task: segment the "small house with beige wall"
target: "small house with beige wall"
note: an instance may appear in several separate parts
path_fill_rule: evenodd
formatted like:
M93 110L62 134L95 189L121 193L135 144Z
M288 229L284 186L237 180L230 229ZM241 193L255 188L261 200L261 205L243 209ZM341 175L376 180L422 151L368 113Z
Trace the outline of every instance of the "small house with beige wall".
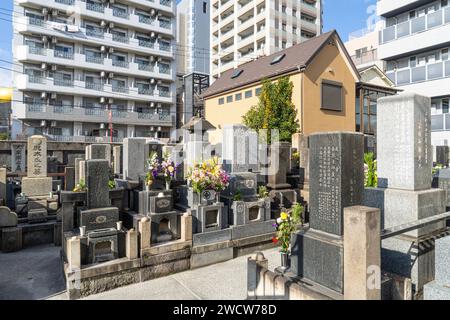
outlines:
M210 133L210 143L217 143L221 141L222 128L227 125L242 123L242 117L252 106L257 105L262 83L264 79L274 80L287 75L293 83L292 101L297 110L301 133L309 135L316 132L331 131L355 131L355 110L356 84L359 80L359 74L336 31L331 31L271 55L262 57L242 65L235 69L224 72L221 77L214 82L203 95L205 102L205 118L218 129Z

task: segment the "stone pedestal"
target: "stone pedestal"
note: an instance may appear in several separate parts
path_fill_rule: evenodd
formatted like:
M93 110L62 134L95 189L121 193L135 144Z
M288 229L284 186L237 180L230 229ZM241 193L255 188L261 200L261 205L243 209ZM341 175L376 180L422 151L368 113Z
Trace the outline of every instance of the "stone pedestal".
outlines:
M27 177L23 177L22 180L22 193L29 197L38 196L48 195L52 190L52 178L50 177L32 177L34 178Z
M1 250L5 253L18 251L22 249L22 228L16 227L6 227L8 228L4 228L0 229L1 235Z
M268 182L267 186L272 189L278 190L291 188L291 185L287 183L287 174L290 169L289 165L290 161L291 153L291 144L286 142L275 142L270 146L269 163Z
M17 226L18 222L18 218L16 213L11 211L8 207L0 207L0 228L10 227L14 227Z
M122 155L121 146L114 146L113 149L113 173L116 175L120 175L122 171Z

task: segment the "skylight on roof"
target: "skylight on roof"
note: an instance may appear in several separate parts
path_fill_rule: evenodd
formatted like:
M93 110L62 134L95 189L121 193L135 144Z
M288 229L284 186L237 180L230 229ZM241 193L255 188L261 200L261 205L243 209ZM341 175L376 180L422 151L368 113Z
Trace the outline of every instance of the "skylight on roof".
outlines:
M242 74L243 70L241 69L236 69L231 76L232 79L234 79L238 77Z
M284 53L282 54L277 56L272 60L270 64L272 64L270 65L276 64L280 62L285 58L286 54Z

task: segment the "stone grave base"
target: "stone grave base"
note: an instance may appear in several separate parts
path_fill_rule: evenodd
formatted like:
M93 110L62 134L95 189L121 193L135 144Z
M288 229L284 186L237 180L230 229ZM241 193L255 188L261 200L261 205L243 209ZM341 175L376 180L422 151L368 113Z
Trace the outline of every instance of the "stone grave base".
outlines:
M61 222L55 221L49 221L47 222L31 224L27 223L20 223L17 227L9 228L4 228L0 230L0 249L4 252L12 252L21 250L23 248L39 245L52 243L56 246L61 246L62 241Z
M271 198L272 206L271 204L272 212L275 213L275 216L272 216L272 218L277 218L282 209L287 209L291 208L294 203L298 202L298 198L299 198L297 191L296 191L292 189L284 189L282 190L271 190L269 193L269 197Z
M198 246L219 243L217 242L231 241L232 237L232 232L230 228L225 229L206 232L201 233L193 234L193 247Z
M246 225L231 226L232 236L232 240L236 240L244 238L271 233L274 234L275 232L275 227L272 227L276 220L267 220L269 221L257 222L253 222L245 224Z
M370 207L381 208L381 229L389 228L401 225L407 222L412 222L446 212L444 205L446 197L446 191L439 189L431 189L420 191L413 191L396 189L366 188L364 194L364 205ZM445 222L439 222L429 226L412 231L405 234L414 237L421 237L445 228Z
M292 236L292 245L291 271L300 278L316 283L331 289L339 293L343 293L343 280L344 276L343 269L343 241L341 237L307 228L299 231Z
M424 286L424 300L450 300L450 287L447 287L439 284L435 281L432 281Z
M23 177L22 180L22 193L29 197L36 196L41 196L48 195L52 190L52 178L50 177L33 178Z
M435 255L434 244L436 239L447 233L437 232L429 237L418 239L413 237L401 236L386 239L382 241L381 262L382 260L382 271L393 273L411 279L412 285L413 296L416 297L421 295L424 285L429 282L434 280L435 260Z
M233 243L229 240L225 241L199 245L193 247L190 259L190 265L192 269L201 267L230 260L234 258L234 254ZM195 239L196 234L193 238Z
M191 242L176 241L172 243L159 245L141 250L141 258L132 259L122 258L94 265L83 267L78 271L70 271L67 263L64 263L64 271L66 280L67 294L70 299L76 299L114 289L123 286L146 281L190 269Z

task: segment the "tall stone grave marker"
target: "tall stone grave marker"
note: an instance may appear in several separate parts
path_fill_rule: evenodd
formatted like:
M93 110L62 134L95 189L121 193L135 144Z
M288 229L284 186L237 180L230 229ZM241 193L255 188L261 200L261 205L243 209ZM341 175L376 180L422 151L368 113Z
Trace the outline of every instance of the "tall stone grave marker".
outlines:
M344 208L362 204L363 199L364 181L363 153L364 147L363 135L358 133L336 132L314 134L309 137L310 153L310 224L309 229L294 234L292 248L292 271L302 278L317 283L340 293L343 293L343 216Z
M111 145L109 144L91 144L86 147L85 159L87 160L102 159L108 160L108 163L111 163Z
M436 146L436 163L441 165L445 167L448 167L449 163L449 146Z
M246 172L250 171L254 172L258 170L258 136L256 132L247 128L246 126L239 124L225 126L223 130L222 156L224 169L229 172Z
M106 160L89 160L85 162L86 171L85 169L86 176L87 198L87 205L90 209L107 207L110 206L109 191L108 185L109 179L109 162Z
M26 162L25 164L26 158L26 148L25 144L19 143L15 143L11 144L11 171L14 172L25 172L26 168Z
M114 146L113 149L113 171L115 175L120 175L122 170L122 155L121 146Z
M146 170L146 162L149 156L149 147L145 138L125 138L123 142L123 169L124 179L139 180L139 175L144 173Z
M47 176L47 141L45 137L36 135L28 138L27 177L22 178L22 191L27 197L34 196L48 195L52 190L52 178Z
M446 197L443 189L431 189L431 179L432 162L430 98L410 93L404 93L399 95L378 99L377 114L377 143L379 188L366 188L365 193L364 205L382 209L382 228L389 228L409 223L445 212ZM422 290L424 284L432 280L434 276L434 251L432 238L443 230L445 223L439 222L401 235L383 240L382 245L382 270L411 278L414 292Z

